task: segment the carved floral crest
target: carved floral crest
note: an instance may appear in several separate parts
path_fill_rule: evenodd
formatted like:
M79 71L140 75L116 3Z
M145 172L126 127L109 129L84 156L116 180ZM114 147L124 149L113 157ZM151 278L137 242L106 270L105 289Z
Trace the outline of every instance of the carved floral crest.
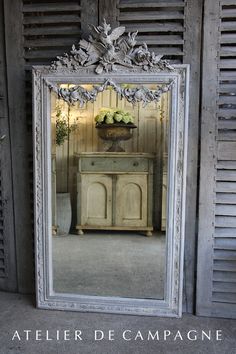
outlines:
M157 55L153 52L150 52L146 43L139 47L135 48L136 42L137 31L133 33L128 33L127 37L122 37L125 31L125 27L118 27L111 31L111 27L104 18L102 25L98 26L90 25L91 34L88 40L82 39L79 43L77 50L74 44L70 53L66 53L62 56L58 56L56 61L52 62L51 69L57 70L61 68L77 69L82 66L87 67L92 65L96 65L95 72L100 75L104 72L113 72L117 70L117 66L123 66L128 68L139 67L146 71L153 67L160 70L174 70L167 60L162 60L163 55Z
M101 26L90 25L91 33L88 40L84 39L80 40L78 49L73 45L70 53L66 53L62 56L58 56L56 61L51 64L50 70L55 71L67 70L72 71L77 71L82 68L94 66L97 74L116 72L118 68L125 67L131 70L135 69L158 72L163 71L173 71L174 69L167 60L162 60L163 55L157 55L149 50L145 42L142 46L136 47L136 37L138 32L128 33L127 37L122 36L125 31L125 27L118 27L111 31L111 26L104 20ZM58 96L70 104L74 104L79 101L81 107L88 101L95 102L98 92L102 92L110 86L116 91L121 99L125 98L132 103L143 102L144 106L150 102L155 101L159 101L161 94L170 90L172 85L172 82L158 86L154 91L142 86L130 88L124 87L107 78L101 85L94 85L92 90L88 90L81 86L76 86L69 88L63 88L48 83L48 85L52 91L56 92Z

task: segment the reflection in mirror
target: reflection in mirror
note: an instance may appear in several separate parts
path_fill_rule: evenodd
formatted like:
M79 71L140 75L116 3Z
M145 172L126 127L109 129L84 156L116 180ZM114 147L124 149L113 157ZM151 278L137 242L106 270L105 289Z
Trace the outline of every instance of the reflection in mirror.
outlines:
M101 92L93 103L88 102L81 108L78 102L71 106L51 92L52 170L52 241L53 263L53 288L55 292L103 296L114 296L132 298L140 298L163 299L165 294L166 254L166 226L169 129L170 96L168 92L162 95L159 102L151 102L144 107L142 102L133 105L125 99L120 99L112 88ZM157 87L153 84L141 84L152 90ZM124 84L127 89L138 85ZM93 85L81 85L89 89ZM67 87L72 85L60 85Z

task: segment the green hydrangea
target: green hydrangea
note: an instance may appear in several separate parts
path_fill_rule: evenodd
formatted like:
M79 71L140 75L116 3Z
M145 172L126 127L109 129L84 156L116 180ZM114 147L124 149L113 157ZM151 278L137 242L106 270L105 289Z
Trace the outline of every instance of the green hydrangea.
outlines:
M123 116L121 113L115 113L114 116L114 120L118 122L120 122L122 120Z
M131 114L130 112L126 112L120 109L110 108L103 108L105 107L101 108L98 114L97 116L96 114L95 120L97 124L101 124L102 123L107 124L122 123L128 124L129 123L134 123L134 118Z

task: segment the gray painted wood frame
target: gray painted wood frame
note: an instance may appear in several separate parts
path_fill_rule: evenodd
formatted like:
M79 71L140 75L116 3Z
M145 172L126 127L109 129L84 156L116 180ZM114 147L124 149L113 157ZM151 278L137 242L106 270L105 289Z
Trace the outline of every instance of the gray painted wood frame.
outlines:
M35 67L33 72L34 94L34 153L35 199L35 242L37 290L37 306L41 308L81 311L102 312L160 316L182 316L182 299L183 265L186 193L187 147L189 69L188 65L176 65L173 71L151 69L149 73L144 73L141 68L126 69L128 68L119 69L117 74L95 75L94 66L85 68L81 67L76 70L62 68L55 72L49 67ZM169 144L170 157L169 162L169 184L167 236L166 273L164 300L133 299L112 297L86 296L76 294L54 293L53 286L51 220L51 145L50 88L60 83L78 84L83 83L100 83L109 78L118 84L124 82L140 84L146 82L167 83L172 82L171 97L170 137Z
M9 82L12 93L15 83L15 79L14 72L21 72L22 89L18 90L18 96L11 100L17 107L17 113L23 122L25 118L24 103L25 95L23 82L25 79L24 68L30 64L24 62L24 54L23 41L25 46L37 45L31 40L27 39L23 39L23 21L22 14L27 9L23 8L23 1L17 0L11 2L11 6L6 0L5 12L10 12L6 16L6 23L7 31L6 38L10 52L12 48L16 48L14 58L9 53L9 65L15 65L14 71L8 68L9 74ZM189 127L191 136L196 140L197 126L193 127L198 118L196 115L198 98L197 81L200 74L197 74L197 56L199 56L200 44L199 40L200 36L197 26L190 26L193 22L198 24L201 17L201 1L187 0L185 4L185 15L183 23L185 27L184 42L184 49L183 62L190 63L192 68L191 73L190 90L194 87L193 91L196 99L193 99L190 107L190 113L191 121ZM20 199L27 207L29 212L26 211L24 215L24 227L21 223L21 212L17 211L15 216L16 222L17 238L17 254L19 266L18 270L19 290L25 292L30 292L33 288L33 278L31 270L33 262L32 241L32 223L29 208L31 209L30 195L31 191L27 189L27 193L16 191L16 195L20 195L24 199L16 197L15 202ZM185 263L185 287L187 310L191 312L193 303L194 285L195 281L194 276L194 255L195 251L193 248L195 240L194 227L195 220L191 221L194 215L195 203L194 184L191 183L190 174L187 180L191 196L189 200L193 201L188 209L188 217L189 223L186 224L186 230L188 237L185 244L186 250L185 254L186 258ZM109 7L107 1L85 0L81 0L81 27L82 33L86 35L88 32L88 23L98 24L98 18L106 17L110 23L118 24L117 12L117 8L119 1L109 1ZM29 170L28 163L29 165L28 157L31 153L31 138L24 125L24 129L28 142L22 141L22 145L29 146L20 151L16 156L21 156L19 164L25 165L25 171ZM192 149L189 145L189 161L191 174L194 180L194 169L196 169L196 153L197 149ZM17 190L19 185L23 185L25 182L17 182L17 176L24 176L23 172L18 171L14 169L15 182L13 186ZM42 41L48 47L55 31L51 33L51 40L49 41L46 37L37 41L40 46ZM13 123L15 131L17 132L19 121ZM180 26L176 24L174 31L181 30ZM11 33L13 27L17 28L13 36ZM23 158L22 150L28 156ZM48 60L40 58L41 62ZM11 114L12 120L15 115ZM21 86L18 81L17 86ZM195 109L195 114L191 113ZM36 6L32 3L31 7ZM163 28L169 27L164 25ZM191 194L191 187L193 191Z

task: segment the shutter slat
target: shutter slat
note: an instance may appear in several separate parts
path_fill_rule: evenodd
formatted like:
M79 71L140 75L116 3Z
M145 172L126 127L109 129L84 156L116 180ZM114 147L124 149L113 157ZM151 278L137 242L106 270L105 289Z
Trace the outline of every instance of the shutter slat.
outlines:
M33 25L41 24L45 24L64 23L77 23L81 21L81 18L77 15L72 15L63 15L57 16L59 15L45 16L41 16L35 17L37 16L28 17L24 17L23 23L24 25L35 24Z
M231 43L235 44L236 40L235 42L235 34L230 34L226 33L228 34L222 34L220 38L220 43L222 44L226 44Z
M134 32L138 30L139 33L143 33L148 32L148 33L159 32L184 32L184 28L182 24L169 22L169 23L165 21L164 23L159 23L161 24L156 23L152 23L148 24L144 23L142 24L138 23L136 24L126 23L122 23L126 28L126 33L130 32Z
M179 7L183 8L185 5L184 1L177 2L167 2L169 1L163 2L142 2L140 3L136 1L135 3L131 3L127 2L123 3L122 2L118 4L118 8L123 9L142 8L160 8L165 7L163 8L171 7L175 7L175 8Z
M227 130L226 131L222 130L219 130L217 140L219 141L223 140L221 141L235 141L236 139L236 129L235 131L231 131Z
M227 236L224 238L215 238L214 247L215 250L236 250L236 235L235 238L228 238Z
M58 51L58 49L50 50L37 50L27 51L24 56L25 59L40 59L44 58L45 59L52 58L52 61L58 55L63 52L66 51L60 48Z
M219 105L228 104L232 104L236 105L236 94L235 96L229 95L230 96L224 95L223 95L219 97L218 103ZM221 91L221 86L220 89Z
M230 160L228 161L236 160L236 142L219 142L217 151L218 157L221 160Z
M214 270L219 270L224 271L235 272L236 268L236 261L232 260L233 261L227 260L214 260L213 267Z
M236 228L216 228L215 231L215 237L227 237L231 238L235 237L236 239Z
M161 44L177 45L185 43L181 35L162 35L156 34L158 35L139 35L138 38L137 43L139 44L143 44L141 43L145 42L149 45L150 44L158 44L163 45Z
M230 283L235 282L236 284L236 271L234 272L226 273L228 272L215 271L214 274L213 281L228 282L232 282Z
M226 293L224 292L234 293L236 298L236 282L230 282L222 281L224 282L217 281L213 281L213 291L215 292L219 292Z
M220 216L236 216L236 206L234 205L221 204L217 204L215 208L215 215ZM236 225L236 221L235 219L235 223Z
M214 259L217 260L235 261L236 261L236 251L234 250L224 250L214 249Z
M28 39L26 38L24 42L24 47L26 48L37 47L35 48L44 47L50 47L48 48L54 47L58 47L71 46L71 43L73 43L77 44L78 40L79 41L77 36L72 37L71 35L70 37L64 38L65 37L55 38L56 37L39 38L35 37L34 39Z
M227 21L222 22L222 23L220 27L221 31L225 32L226 31L236 31L236 21Z
M216 167L218 168L216 169L220 169L233 170L231 169L235 170L234 169L236 170L236 161L224 161L218 160L217 163Z
M150 12L145 12L139 13L141 12L127 13L122 13L121 11L119 18L120 21L135 21L160 20L166 20L184 19L184 15L182 13L178 12L158 12L152 11L149 13Z
M223 47L220 51L220 56L223 57L235 57L236 55L236 48L234 47L227 47L229 46L225 47L227 46Z
M222 59L219 63L219 68L234 68L235 70L236 66L236 60L234 59Z
M236 294L234 293L227 293L213 292L213 296L212 298L214 302L216 302L231 303L235 304L236 302Z
M235 193L236 189L236 182L223 182L219 181L221 182L216 182L216 192L226 192Z
M221 70L219 74L219 79L222 80L236 80L236 72L232 70Z
M78 11L82 8L81 7L76 1L71 3L68 0L67 4L66 2L62 3L59 2L55 3L46 3L24 4L23 7L23 13L29 13L48 12L61 12L70 11L75 12L73 11Z
M236 109L219 109L218 114L219 117L224 117L229 119L230 118L236 118Z
M229 119L227 120L219 120L218 123L218 129L229 129L236 130L236 119L233 120L232 118L231 120Z
M236 193L233 194L229 193L217 193L216 196L216 203L221 204L236 204Z
M236 181L236 170L218 170L216 176L216 180L221 181ZM236 194L236 191L235 192Z
M226 9L222 10L221 14L222 18L235 18L236 16L236 9L229 8L231 9Z
M24 36L31 36L54 35L73 35L77 34L79 35L81 33L80 26L73 25L69 26L64 25L62 26L56 26L50 27L52 26L38 27L36 28L32 27L28 28L24 28Z
M233 216L216 216L215 219L215 226L218 227L230 227L235 228L236 226L236 218Z

